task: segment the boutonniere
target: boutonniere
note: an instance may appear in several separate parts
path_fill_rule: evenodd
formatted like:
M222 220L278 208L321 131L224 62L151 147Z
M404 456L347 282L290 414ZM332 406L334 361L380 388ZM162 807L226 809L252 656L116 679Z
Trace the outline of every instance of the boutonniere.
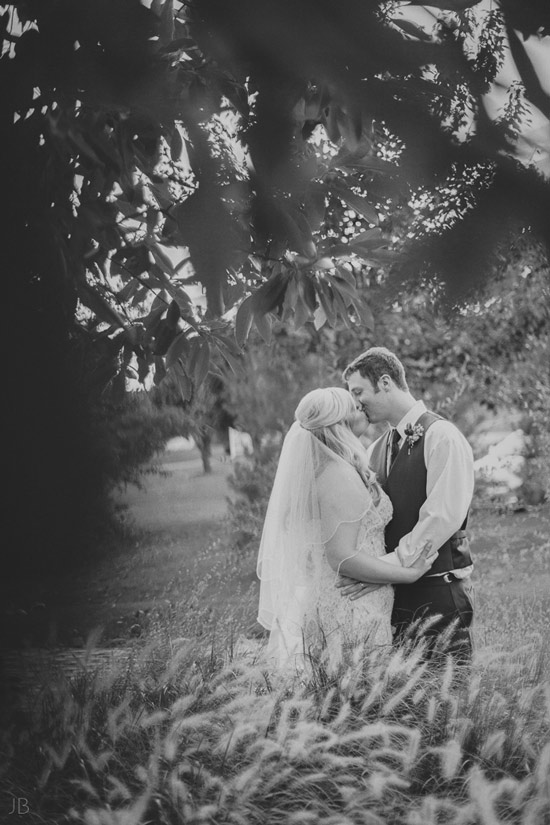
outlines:
M423 436L424 432L424 428L421 424L417 424L413 426L411 424L407 424L404 431L406 437L406 441L408 448L408 453L410 456L411 449L418 440Z

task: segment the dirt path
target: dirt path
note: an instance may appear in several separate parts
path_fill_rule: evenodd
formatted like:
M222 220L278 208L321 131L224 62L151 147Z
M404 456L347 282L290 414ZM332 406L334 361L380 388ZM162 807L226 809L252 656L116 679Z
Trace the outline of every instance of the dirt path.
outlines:
M161 467L162 475L147 476L142 490L132 485L119 499L129 508L129 517L139 529L168 535L181 540L183 549L188 552L190 548L186 546L187 534L197 525L204 529L221 519L226 512L228 491L227 477L232 471L232 464L226 457L221 447L216 446L214 450L211 475L204 474L200 457L197 450L185 451L181 449L167 450L162 458Z

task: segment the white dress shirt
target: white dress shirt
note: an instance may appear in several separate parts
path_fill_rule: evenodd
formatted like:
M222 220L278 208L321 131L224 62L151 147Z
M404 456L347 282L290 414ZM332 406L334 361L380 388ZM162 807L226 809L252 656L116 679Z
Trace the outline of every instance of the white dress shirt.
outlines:
M471 503L474 487L473 455L470 445L457 428L448 421L436 420L426 431L424 437L424 458L427 470L426 499L419 512L419 518L414 528L401 539L395 551L397 557L403 566L409 566L414 559L417 550L429 540L435 548L440 547L457 531L461 528ZM401 438L400 449L409 449L406 444L405 427L409 424L414 425L427 409L423 401L417 401L397 425ZM473 565L451 572L461 579L471 575Z

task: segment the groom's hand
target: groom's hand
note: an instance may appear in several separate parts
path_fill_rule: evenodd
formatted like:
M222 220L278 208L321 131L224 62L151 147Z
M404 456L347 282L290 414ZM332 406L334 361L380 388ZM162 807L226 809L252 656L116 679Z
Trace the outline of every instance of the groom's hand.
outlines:
M358 580L340 575L335 585L340 590L343 597L347 597L351 600L355 600L372 592L384 585L357 581Z

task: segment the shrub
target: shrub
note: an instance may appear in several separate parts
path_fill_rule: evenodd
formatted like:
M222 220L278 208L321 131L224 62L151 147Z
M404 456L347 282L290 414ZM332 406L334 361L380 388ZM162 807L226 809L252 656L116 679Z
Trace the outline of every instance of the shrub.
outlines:
M96 426L95 441L97 448L101 450L101 464L107 487L130 483L139 484L144 473L152 471L149 463L164 447L167 440L175 435L187 435L187 429L184 411L176 406L154 404L147 392L137 392L126 394L119 403L104 406L99 413Z
M228 501L228 516L231 535L237 549L244 551L258 548L267 507L277 467L281 444L276 442L270 442L257 448L251 456L236 463L234 471L228 478L230 487L235 495Z

